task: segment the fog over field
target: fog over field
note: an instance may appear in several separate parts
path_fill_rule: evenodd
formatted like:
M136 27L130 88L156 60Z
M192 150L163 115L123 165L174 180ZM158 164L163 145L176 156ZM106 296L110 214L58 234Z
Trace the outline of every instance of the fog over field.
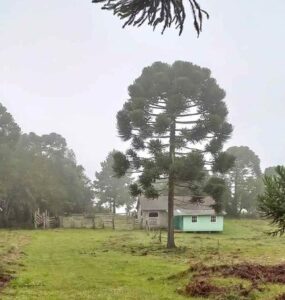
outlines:
M158 60L169 63L179 59L192 62L211 69L218 82L227 92L226 102L229 109L229 118L234 127L233 137L227 146L234 145L247 145L259 155L263 167L284 163L285 140L281 135L285 131L284 114L285 79L284 56L285 50L284 31L285 25L284 16L285 0L275 0L269 4L266 0L237 1L215 0L201 2L211 14L210 20L204 22L204 31L198 40L189 17L182 36L175 30L167 30L164 35L145 26L139 29L129 28L122 30L120 21L109 13L103 12L89 0L52 0L46 1L30 0L20 1L2 0L0 14L0 102L5 105L25 132L35 131L39 134L55 131L63 135L76 153L78 160L86 169L89 176L93 177L100 163L112 148L122 149L126 148L117 136L115 116L127 98L127 88L141 72L142 68Z

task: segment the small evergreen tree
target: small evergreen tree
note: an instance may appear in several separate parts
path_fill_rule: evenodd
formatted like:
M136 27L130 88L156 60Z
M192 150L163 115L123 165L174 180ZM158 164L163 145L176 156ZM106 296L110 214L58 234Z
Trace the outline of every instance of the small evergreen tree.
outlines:
M224 101L225 93L211 76L210 70L192 64L188 62L177 61L173 65L157 62L151 66L144 69L141 75L129 88L130 99L125 103L123 109L117 113L117 124L120 137L125 141L131 141L131 148L124 154L118 151L114 155L114 170L117 176L123 176L129 168L135 169L140 174L138 184L131 185L131 191L134 196L142 193L149 198L155 198L159 196L159 191L155 182L167 179L168 189L168 239L167 244L168 248L175 248L173 214L175 186L187 186L191 191L193 197L199 199L204 192L213 195L217 203L216 208L220 210L220 200L223 188L223 180L219 178L210 178L203 191L200 184L209 176L205 176L210 170L215 173L222 173L232 166L233 157L221 151L223 144L230 136L233 128L226 120L228 112Z
M272 224L277 226L277 229L270 233L276 235L283 235L285 232L285 167L281 166L277 166L275 170L276 175L268 176L266 174L264 178L265 190L264 194L259 196L259 206L262 216L266 218L270 219Z
M104 208L104 204L108 206L111 212L116 213L116 208L122 206L126 206L126 211L130 211L131 208L135 201L135 198L130 195L129 188L132 182L130 175L126 175L120 178L115 178L112 167L114 163L113 155L115 151L109 153L106 160L101 163L101 172L96 172L95 177L94 185L96 198L100 199L96 202L96 208L100 209Z
M256 212L256 208L257 196L261 192L262 188L262 184L260 164L260 159L249 147L245 146L234 146L227 149L227 153L235 157L235 162L233 167L225 173L225 178L228 185L229 186L230 196L226 204L227 209L227 213L233 216L238 216L243 208L252 214Z

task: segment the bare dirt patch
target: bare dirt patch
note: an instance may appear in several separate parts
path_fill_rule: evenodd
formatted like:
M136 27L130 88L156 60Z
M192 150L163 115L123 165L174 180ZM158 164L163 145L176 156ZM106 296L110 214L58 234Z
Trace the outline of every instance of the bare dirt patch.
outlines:
M218 287L212 284L207 280L200 279L196 279L195 281L188 284L185 288L185 293L187 296L202 297L207 297L211 295L220 295L225 293L225 289L220 287Z
M285 300L285 293L281 295L280 295L275 299L277 300Z
M0 274L0 290L4 288L11 280L13 277L11 275L7 274Z
M281 283L285 284L285 264L267 266L255 264L238 264L240 265L235 265L229 268L227 267L222 267L220 271L221 271L224 276L232 276L241 278L249 280L253 282L276 283Z
M198 276L202 274L204 275L208 274L209 275L215 273L219 273L225 277L237 277L243 279L249 280L253 283L278 283L285 284L285 264L273 265L269 265L267 266L258 264L242 263L244 264L230 265L225 265L209 267L201 265L197 265L189 269L192 271L197 271Z
M244 263L243 264L214 266L206 266L202 264L198 264L193 266L186 271L170 277L167 279L180 279L188 277L191 273L192 280L181 290L177 291L185 296L200 297L219 296L224 298L231 294L235 294L241 299L245 299L254 291L264 291L263 284L285 284L285 264L273 265L269 265L267 266L258 264ZM226 288L213 284L212 279L215 278L232 278L234 277L248 281L249 284L245 286L241 284L229 286ZM285 294L277 296L276 300L285 300Z

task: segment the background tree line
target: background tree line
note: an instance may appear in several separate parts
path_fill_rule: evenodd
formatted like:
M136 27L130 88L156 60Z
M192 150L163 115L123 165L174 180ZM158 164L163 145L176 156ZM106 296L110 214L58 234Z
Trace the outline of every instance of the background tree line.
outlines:
M233 128L227 121L227 108L224 101L225 93L211 76L210 70L196 66L190 63L178 61L171 65L157 62L149 67L144 68L142 73L129 88L129 98L117 115L117 125L119 134L123 141L130 141L130 148L124 153L116 151L110 154L106 161L102 163L102 171L96 175L97 196L101 199L97 202L99 207L106 202L110 210L115 211L116 206L124 203L120 201L127 196L120 197L116 184L118 179L114 179L114 174L122 180L121 190L129 186L131 194L135 197L142 194L149 198L157 198L160 194L168 195L169 226L168 231L168 247L174 247L172 219L173 201L175 195L188 195L197 200L207 194L213 196L216 201L215 207L216 211L224 210L228 216L239 217L242 213L251 216L259 216L259 209L258 196L264 192L264 175L261 171L259 158L248 146L233 146L222 152L223 145L230 137ZM131 184L129 173L136 173L136 182ZM268 168L266 172L275 172L275 168ZM113 154L113 173L111 167L112 161L111 154Z
M82 166L77 164L74 152L67 147L66 141L60 134L52 133L40 136L34 133L24 134L21 130L10 113L0 103L0 226L16 226L31 225L33 218L33 212L39 208L43 210L47 209L52 215L58 215L66 213L81 213L88 210L92 207L93 191L92 183L85 174Z

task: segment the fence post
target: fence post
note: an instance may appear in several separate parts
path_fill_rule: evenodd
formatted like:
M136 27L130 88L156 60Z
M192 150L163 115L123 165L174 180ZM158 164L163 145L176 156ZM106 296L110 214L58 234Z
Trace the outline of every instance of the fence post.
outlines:
M47 228L46 227L45 217L45 213L43 211L42 215L43 221L43 229Z
M37 228L37 213L35 210L34 215L34 226L36 230Z
M49 224L50 226L49 221L49 215L47 209L46 211L46 228L49 228Z

